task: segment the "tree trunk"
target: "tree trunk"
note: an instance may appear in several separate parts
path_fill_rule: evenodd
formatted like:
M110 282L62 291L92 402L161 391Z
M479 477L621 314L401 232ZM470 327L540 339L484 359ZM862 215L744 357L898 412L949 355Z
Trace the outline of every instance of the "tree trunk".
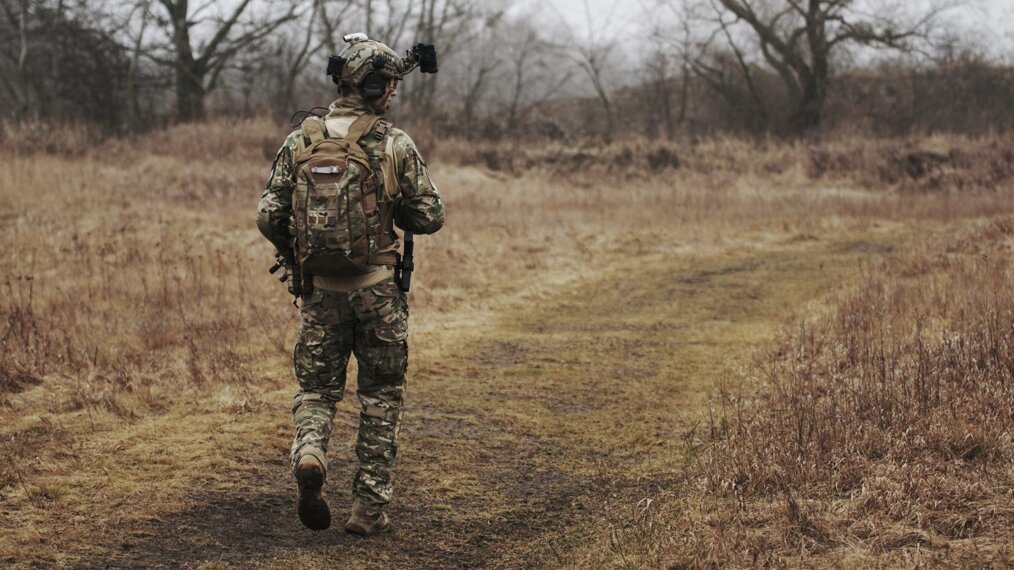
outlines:
M612 105L610 101L605 97L601 97L601 99L605 113L606 121L606 131L604 135L604 140L607 142L612 142L615 129L615 123Z
M174 2L163 1L172 19L175 64L176 112L177 120L183 122L201 120L205 117L204 100L206 92L204 81L206 69L194 58L189 35L190 23L187 19L188 9L188 0L181 0Z
M16 115L21 116L28 112L30 102L32 98L29 94L27 75L25 68L27 60L29 47L28 38L28 0L22 0L19 5L18 22L19 48L16 68L13 83L14 87L13 91L16 95L17 106Z
M822 120L822 107L815 99L804 99L800 104L793 117L792 122L793 131L797 134L806 134L819 128Z
M829 68L825 51L814 54L810 74L803 74L804 82L802 93L796 112L792 120L792 125L796 134L808 134L819 129L823 119L823 112L826 99L829 80Z
M685 59L682 68L682 74L680 92L680 98L679 109L676 123L682 127L686 120L688 113L690 90L690 67Z
M143 46L143 39L149 23L149 5L147 1L141 5L141 25L133 45L126 81L126 86L129 109L129 124L132 129L140 129L142 123L140 98L138 84L138 77Z
M180 65L177 69L176 77L177 119L182 122L186 122L203 120L205 116L205 97L206 93L203 83L203 73L198 74L196 70L184 68Z
M664 80L665 84L660 93L661 112L662 116L663 133L666 140L672 140L674 133L674 118L672 102L671 83L671 79L667 78Z

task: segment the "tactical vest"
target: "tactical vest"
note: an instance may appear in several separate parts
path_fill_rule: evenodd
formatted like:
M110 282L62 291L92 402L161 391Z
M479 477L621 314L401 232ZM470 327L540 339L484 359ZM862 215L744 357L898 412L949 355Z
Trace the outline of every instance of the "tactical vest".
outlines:
M354 119L344 137L328 135L328 122L337 131L340 127L339 122L353 119L309 117L301 124L302 137L294 153L294 177L296 182L292 197L292 214L290 228L297 260L305 276L340 277L359 275L371 271L371 265L393 265L398 261L393 230L393 199L386 190L381 161L391 123L377 116L367 114Z

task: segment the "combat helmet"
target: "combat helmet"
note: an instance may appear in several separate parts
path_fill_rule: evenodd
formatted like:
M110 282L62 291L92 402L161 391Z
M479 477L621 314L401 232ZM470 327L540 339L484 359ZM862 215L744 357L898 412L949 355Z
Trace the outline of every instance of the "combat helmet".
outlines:
M388 79L401 80L408 73L418 66L425 73L435 73L437 69L436 51L432 45L418 44L403 57L386 45L378 41L369 39L365 33L355 33L342 37L349 45L337 55L330 55L327 71L337 85L360 88L368 98L380 97L383 93Z

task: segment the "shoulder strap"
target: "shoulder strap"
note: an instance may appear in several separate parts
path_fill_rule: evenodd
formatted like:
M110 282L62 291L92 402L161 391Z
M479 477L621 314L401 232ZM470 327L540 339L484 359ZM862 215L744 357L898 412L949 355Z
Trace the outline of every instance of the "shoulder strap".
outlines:
M371 131L381 118L375 115L366 114L357 118L350 126L345 138L352 142L357 142L362 136Z
M384 176L386 197L392 199L398 196L400 192L398 185L398 163L394 148L394 137L388 137L381 155L382 171Z
M368 162L368 156L358 143L358 141L362 136L371 131L380 119L380 117L375 115L366 114L359 117L350 125L349 130L344 139L348 144L350 149L350 153Z
M351 124L345 137L338 139L346 145L350 154L366 162L370 161L368 156L358 143L359 139L379 125L382 132L378 138L383 139L390 127L390 122L375 115L366 114L359 117ZM303 137L296 155L304 155L313 148L329 138L325 125L325 121L318 117L312 116L307 118L300 124Z
M325 133L323 120L318 117L312 116L307 118L301 123L302 133L304 137L310 140L310 146L325 140L326 136Z

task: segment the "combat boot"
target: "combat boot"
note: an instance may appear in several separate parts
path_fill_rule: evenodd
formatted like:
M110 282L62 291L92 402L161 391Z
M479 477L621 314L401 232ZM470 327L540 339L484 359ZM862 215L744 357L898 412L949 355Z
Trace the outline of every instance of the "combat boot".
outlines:
M359 499L355 499L350 519L346 523L344 527L345 531L363 536L371 536L387 531L390 525L390 522L387 514L375 508L370 507Z
M331 521L331 516L329 508L323 496L323 486L326 476L323 459L312 453L304 453L300 458L295 470L295 474L299 491L298 514L301 521L308 528L319 531L329 528Z

